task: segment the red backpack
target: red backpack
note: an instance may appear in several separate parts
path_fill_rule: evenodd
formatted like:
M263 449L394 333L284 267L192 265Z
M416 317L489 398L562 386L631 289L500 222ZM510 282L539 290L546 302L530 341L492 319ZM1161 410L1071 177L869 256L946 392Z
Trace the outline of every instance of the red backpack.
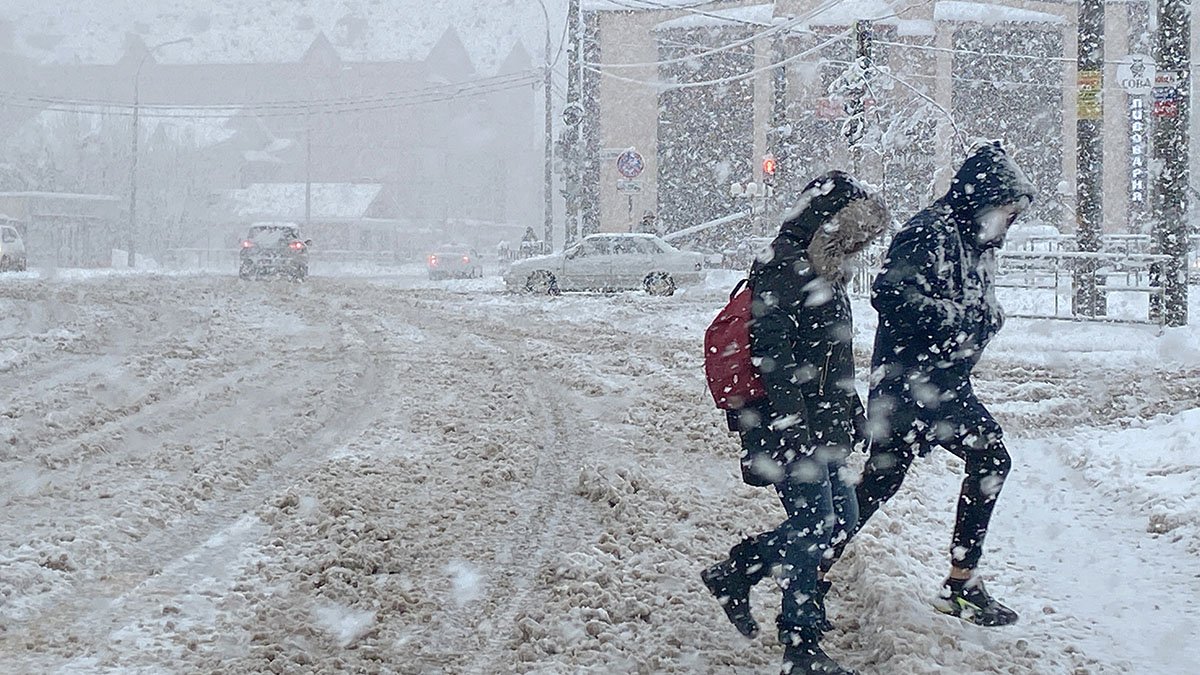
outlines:
M747 279L742 279L733 289L728 303L718 314L706 330L704 342L705 352L705 372L710 391L718 408L728 410L739 409L766 396L760 373L751 361L750 332L753 295Z

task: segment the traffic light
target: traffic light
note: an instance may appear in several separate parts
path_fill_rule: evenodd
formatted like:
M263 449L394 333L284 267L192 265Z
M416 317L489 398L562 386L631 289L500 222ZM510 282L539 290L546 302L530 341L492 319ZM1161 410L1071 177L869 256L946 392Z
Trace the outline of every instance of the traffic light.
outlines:
M765 155L762 161L762 171L764 176L771 177L775 175L777 167L777 159L772 155Z

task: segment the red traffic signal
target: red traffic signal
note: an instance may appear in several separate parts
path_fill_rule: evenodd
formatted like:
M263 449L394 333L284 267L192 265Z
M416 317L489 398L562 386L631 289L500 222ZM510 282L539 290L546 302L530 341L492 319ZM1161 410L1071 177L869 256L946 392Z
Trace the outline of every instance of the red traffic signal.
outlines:
M774 176L777 169L777 159L772 155L766 155L762 161L762 171L765 176Z

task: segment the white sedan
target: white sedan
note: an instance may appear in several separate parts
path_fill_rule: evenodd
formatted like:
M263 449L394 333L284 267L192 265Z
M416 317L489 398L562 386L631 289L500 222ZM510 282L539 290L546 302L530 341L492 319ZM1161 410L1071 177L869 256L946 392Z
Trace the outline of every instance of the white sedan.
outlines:
M643 289L652 295L672 295L679 285L699 282L702 278L703 254L680 251L658 237L650 234L608 233L590 235L563 252L514 262L505 275L505 283L510 290L549 294L572 290L597 290L602 291Z

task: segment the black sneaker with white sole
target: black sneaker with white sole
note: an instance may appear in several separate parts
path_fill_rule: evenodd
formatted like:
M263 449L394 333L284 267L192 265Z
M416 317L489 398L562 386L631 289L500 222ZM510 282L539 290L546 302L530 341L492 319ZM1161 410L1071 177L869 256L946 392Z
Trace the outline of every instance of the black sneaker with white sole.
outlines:
M974 578L968 580L946 579L934 607L939 611L982 626L992 627L1011 625L1018 621L1018 614L995 599L986 591L982 579Z

